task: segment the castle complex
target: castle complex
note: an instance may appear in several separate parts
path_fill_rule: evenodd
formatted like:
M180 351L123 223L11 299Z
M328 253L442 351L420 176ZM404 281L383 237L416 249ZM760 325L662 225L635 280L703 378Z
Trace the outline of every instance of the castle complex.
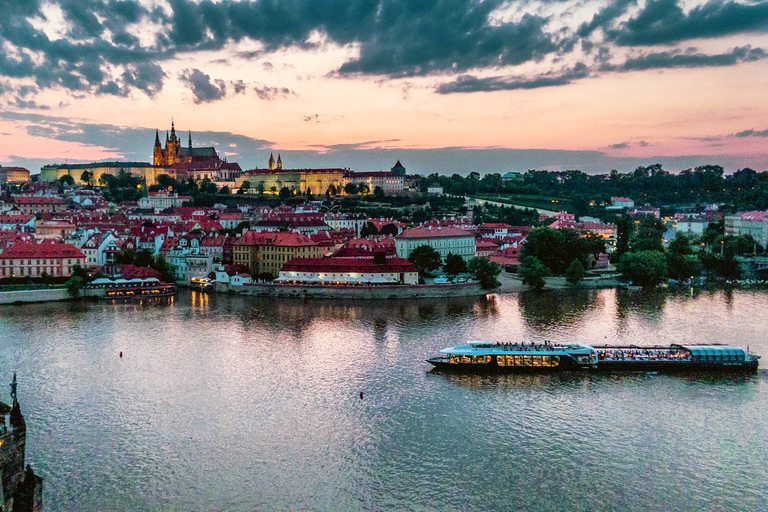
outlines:
M214 147L203 147L193 148L191 132L189 132L188 144L187 147L182 146L180 140L177 136L175 130L174 122L172 121L170 134L166 133L165 150L161 145L158 131L156 129L156 137L154 146L153 165L157 167L169 167L175 164L191 164L194 162L216 162L220 160Z
M0 511L17 512L43 512L42 495L42 478L36 475L28 465L25 467L26 425L16 396L16 373L13 377L11 385L11 406L0 402Z
M396 194L404 192L406 169L399 161L388 171L355 172L347 168L284 169L281 154L276 158L271 154L266 168L251 169L243 172L238 164L222 160L214 147L193 147L191 133L189 131L187 145L183 145L175 130L175 124L172 119L170 132L166 132L164 148L161 142L159 130L156 130L152 163L134 162L106 162L86 164L48 165L42 167L40 177L42 181L55 182L65 175L71 176L76 183L83 183L81 178L85 170L91 174L93 183L99 184L102 176L106 174L116 176L123 171L141 178L149 186L157 184L157 176L165 174L178 181L196 181L208 180L220 187L227 186L232 190L241 189L246 193L275 194L286 188L294 194L372 194L378 189L387 194ZM348 192L346 187L351 184L355 185L354 191Z

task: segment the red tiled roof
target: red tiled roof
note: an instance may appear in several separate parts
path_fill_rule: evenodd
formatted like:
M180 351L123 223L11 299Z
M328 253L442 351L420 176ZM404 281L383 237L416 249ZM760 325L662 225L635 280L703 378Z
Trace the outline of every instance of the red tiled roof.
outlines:
M67 203L61 199L53 197L33 196L14 196L13 199L16 204L23 205L21 204L29 205L48 204L52 204L63 205Z
M53 259L70 258L85 259L84 254L78 249L70 244L47 241L38 244L33 242L24 241L20 241L5 250L0 254L0 258L5 259L11 259L48 258Z
M454 227L441 227L436 227L414 227L406 229L399 235L395 238L437 238L460 237L469 237L474 236L470 232Z

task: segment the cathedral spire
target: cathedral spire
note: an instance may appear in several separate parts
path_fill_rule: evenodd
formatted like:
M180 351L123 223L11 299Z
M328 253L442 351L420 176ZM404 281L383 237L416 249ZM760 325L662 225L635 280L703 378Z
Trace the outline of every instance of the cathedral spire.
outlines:
M277 168L279 170L283 169L282 168L282 162L280 153L278 154L277 165L276 164Z
M189 133L189 141L188 146L191 151L192 147L192 143L191 130L187 133Z
M275 161L273 155L273 153L271 153L270 156L268 163L268 167L270 170L274 170L275 166Z
M160 146L159 132L156 128L156 137L155 144L156 146Z
M170 140L175 142L177 140L173 118L172 119L172 125L171 129Z

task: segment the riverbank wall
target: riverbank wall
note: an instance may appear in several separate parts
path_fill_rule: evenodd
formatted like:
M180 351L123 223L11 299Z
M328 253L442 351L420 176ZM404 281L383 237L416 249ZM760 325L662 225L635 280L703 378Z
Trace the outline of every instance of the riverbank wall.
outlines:
M479 284L473 283L446 285L406 285L354 286L300 285L258 283L235 286L216 282L215 291L220 292L258 296L275 297L335 298L372 300L379 299L437 298L448 297L465 297L482 296L493 291L482 290Z
M82 289L80 297L72 297L66 288L55 288L53 289L19 290L0 292L0 305L11 304L31 303L54 302L74 300L84 297L95 297L104 296L104 290L88 289Z

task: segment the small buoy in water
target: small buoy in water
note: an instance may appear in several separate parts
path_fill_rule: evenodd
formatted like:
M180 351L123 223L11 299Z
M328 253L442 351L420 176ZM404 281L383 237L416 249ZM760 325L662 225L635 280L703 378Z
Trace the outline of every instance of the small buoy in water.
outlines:
M364 395L362 391L361 390L359 396L361 400L364 398Z
M119 356L121 359L123 356L123 355L122 351L120 351Z

